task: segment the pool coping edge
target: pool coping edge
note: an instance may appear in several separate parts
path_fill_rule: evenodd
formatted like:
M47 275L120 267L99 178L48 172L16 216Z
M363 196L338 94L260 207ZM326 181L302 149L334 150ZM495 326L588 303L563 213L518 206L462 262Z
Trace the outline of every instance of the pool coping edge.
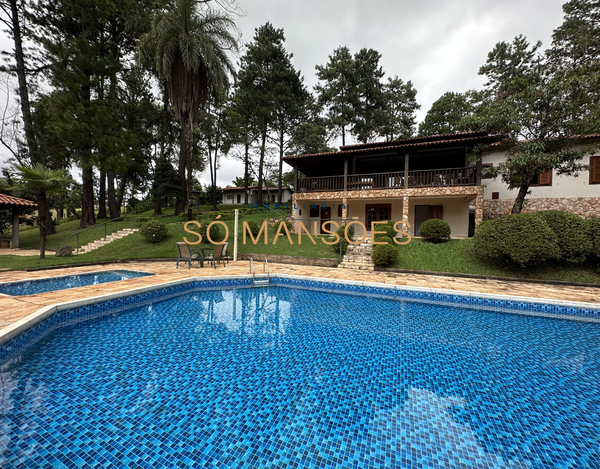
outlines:
M198 277L189 277L130 289L82 299L68 301L45 306L0 330L0 345L1 345L59 311L85 306L104 301L108 301L128 296L162 289L183 284L209 280L213 281L218 280L252 279L252 275L246 274L244 275L233 275ZM488 299L514 301L525 303L537 304L544 303L553 305L596 310L600 310L600 304L543 298L526 297L437 288L400 285L318 277L310 277L288 274L272 274L271 278L285 278L296 280L353 285L394 290L414 291L446 295L484 298ZM573 316L551 314L547 316L559 319L584 320L588 322L600 322L600 320ZM535 313L536 316L546 316L542 314Z

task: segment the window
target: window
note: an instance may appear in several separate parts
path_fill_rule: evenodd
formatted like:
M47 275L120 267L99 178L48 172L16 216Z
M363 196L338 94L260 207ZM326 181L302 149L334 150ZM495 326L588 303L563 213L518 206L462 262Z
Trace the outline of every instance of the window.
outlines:
M593 156L595 157L590 157L590 184L600 184L600 156Z
M492 192L492 200L496 200L499 199L499 192Z
M534 185L533 183L532 186L551 186L552 184L552 169L550 169L538 175L537 181Z
M482 169L489 167L493 167L493 164L491 163L484 163L486 164L482 164ZM483 176L483 173L481 177L483 179L490 179L490 177Z
M233 195L231 194L227 194L226 197L228 200L232 200L233 199Z

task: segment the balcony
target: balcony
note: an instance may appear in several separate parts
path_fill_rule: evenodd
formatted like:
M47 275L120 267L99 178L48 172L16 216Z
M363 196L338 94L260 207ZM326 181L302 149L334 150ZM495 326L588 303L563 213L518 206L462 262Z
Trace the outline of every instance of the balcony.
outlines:
M409 171L407 178L404 172L382 173L350 175L346 176L346 182L343 176L308 177L297 180L298 192L326 192L387 189L399 189L429 187L444 187L477 185L477 169L473 167L442 169L419 171Z

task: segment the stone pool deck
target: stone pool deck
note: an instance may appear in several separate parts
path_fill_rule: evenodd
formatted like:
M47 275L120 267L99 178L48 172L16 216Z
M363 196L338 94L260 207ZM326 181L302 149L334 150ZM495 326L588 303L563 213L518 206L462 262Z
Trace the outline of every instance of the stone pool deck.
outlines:
M160 284L189 277L211 277L223 275L247 275L249 271L249 261L231 262L225 266L201 268L194 264L189 271L185 265L176 270L174 262L139 262L126 264L120 263L98 266L75 267L33 272L16 271L0 272L0 282L28 280L99 271L124 269L154 273L155 275L135 279L113 282L27 296L15 297L0 294L0 330L45 306L85 298L89 298L141 287ZM270 264L270 274L283 274L322 278L358 281L414 287L420 287L546 299L593 303L600 304L600 287L581 287L494 280L461 278L445 276L365 271L352 271L344 269L322 267L281 264ZM262 271L262 265L257 262L256 267L257 273Z

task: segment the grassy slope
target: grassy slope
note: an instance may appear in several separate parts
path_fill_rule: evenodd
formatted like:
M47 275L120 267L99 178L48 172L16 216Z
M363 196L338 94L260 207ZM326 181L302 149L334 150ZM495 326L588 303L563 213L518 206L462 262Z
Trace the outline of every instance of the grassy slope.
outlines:
M534 269L512 269L501 266L489 265L471 257L467 251L470 240L452 240L448 243L435 245L414 238L410 244L399 247L399 259L393 267L404 269L440 272L448 272L509 277L572 281L600 284L600 271L590 265L562 265L550 264ZM157 258L177 258L175 242L182 241L185 235L191 241L197 239L184 231L183 225L174 216L160 219L168 224L169 234L165 240L155 244L146 242L139 234L130 235L89 253L69 258L57 258L51 254L44 260L34 257L10 256L0 256L0 268L20 269L45 265L56 265L107 260ZM239 239L239 252L246 253L287 255L308 257L337 258L337 254L317 237L316 245L311 243L307 236L303 234L301 246L297 244L297 235L292 236L293 247L285 237L280 237L275 245L272 244L275 230L270 226L269 235L269 244L265 245L262 239L257 245L252 244L249 238L244 246L241 233ZM57 228L57 233L47 238L48 249L55 249L62 244L75 245L72 234L78 230L79 221L62 223ZM21 232L21 247L26 248L37 248L39 244L39 229L31 229ZM103 236L103 228L97 228L80 235L82 244ZM130 221L109 224L109 232L132 226ZM229 240L231 251L233 247L233 221L225 221L230 230ZM210 249L212 245L205 243L196 246L197 249Z
M399 247L399 256L397 261L392 267L403 269L472 274L522 278L531 278L591 283L600 283L600 271L591 265L583 264L574 265L566 264L548 264L535 268L521 269L487 264L469 255L468 249L471 239L458 239L452 240L447 243L437 244L423 242L419 239L414 239L407 245Z

